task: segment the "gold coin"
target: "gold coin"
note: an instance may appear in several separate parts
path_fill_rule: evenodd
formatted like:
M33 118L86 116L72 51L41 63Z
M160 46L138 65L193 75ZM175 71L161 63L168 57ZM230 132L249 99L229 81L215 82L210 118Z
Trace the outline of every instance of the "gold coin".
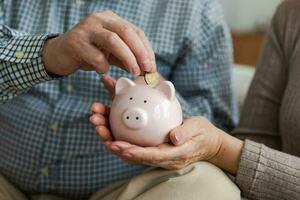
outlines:
M158 84L159 80L158 74L155 72L153 73L145 73L144 77L146 84L152 87L156 86Z

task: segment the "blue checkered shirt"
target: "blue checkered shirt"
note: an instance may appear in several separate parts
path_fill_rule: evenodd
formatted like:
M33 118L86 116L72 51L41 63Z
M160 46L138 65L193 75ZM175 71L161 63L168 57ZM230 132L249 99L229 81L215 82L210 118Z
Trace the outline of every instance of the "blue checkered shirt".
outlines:
M177 96L182 106L185 117L196 115L203 115L220 127L231 130L237 117L231 90L231 75L232 53L230 35L224 21L220 5L214 0L104 0L0 0L0 7L0 173L25 192L51 193L71 197L84 198L113 182L131 177L143 171L146 166L130 166L107 151L89 121L91 102L111 103L107 92L101 83L99 75L94 72L87 72L79 71L69 76L57 79L50 76L45 70L42 59L42 50L44 42L49 38L65 32L90 13L111 10L122 17L142 28L152 43L156 56L159 73L173 82L177 90ZM132 77L127 73L113 66L108 73L116 79L121 76Z

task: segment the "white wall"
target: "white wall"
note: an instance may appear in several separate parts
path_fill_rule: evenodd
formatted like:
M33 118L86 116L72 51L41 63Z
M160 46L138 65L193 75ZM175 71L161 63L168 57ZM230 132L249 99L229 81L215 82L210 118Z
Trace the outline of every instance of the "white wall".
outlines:
M225 16L229 25L233 30L240 31L254 31L260 28L265 25L268 25L278 5L282 0L220 0L221 4L223 5L224 9Z

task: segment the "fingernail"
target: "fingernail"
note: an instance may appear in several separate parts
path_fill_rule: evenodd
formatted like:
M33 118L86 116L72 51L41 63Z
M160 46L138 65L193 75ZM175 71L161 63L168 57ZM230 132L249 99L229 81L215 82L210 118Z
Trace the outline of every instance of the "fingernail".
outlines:
M132 71L134 75L139 75L140 73L140 69L137 65L136 67L133 67L133 71Z
M121 151L119 150L121 149L117 146L112 146L110 147L112 151L117 152Z
M175 137L176 142L179 143L182 141L182 135L178 133L176 133L174 137Z
M124 153L122 154L124 157L131 158L132 156L132 155L128 153Z
M142 62L142 65L145 71L149 72L150 71L152 67L152 63L150 59L146 59L146 60Z

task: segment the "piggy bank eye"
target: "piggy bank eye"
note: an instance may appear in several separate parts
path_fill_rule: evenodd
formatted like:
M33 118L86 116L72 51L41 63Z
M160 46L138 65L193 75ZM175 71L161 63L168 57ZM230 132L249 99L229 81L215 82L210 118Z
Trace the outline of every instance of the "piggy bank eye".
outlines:
M133 100L133 97L130 97L129 100Z
M147 100L144 100L144 103L147 103Z

